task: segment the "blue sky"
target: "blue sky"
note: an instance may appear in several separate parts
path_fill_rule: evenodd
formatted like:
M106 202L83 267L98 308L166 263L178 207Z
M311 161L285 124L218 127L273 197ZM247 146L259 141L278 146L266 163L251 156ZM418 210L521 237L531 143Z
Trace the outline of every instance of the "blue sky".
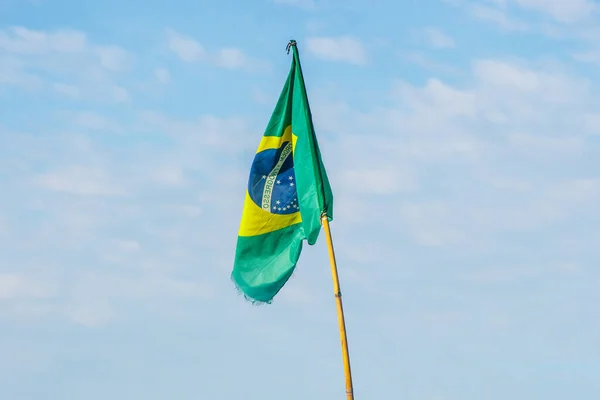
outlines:
M335 196L336 218L332 224L340 271L357 399L396 398L406 400L596 399L600 390L600 296L598 289L600 170L600 103L599 98L600 32L598 4L589 0L491 0L347 1L291 0L162 2L130 0L97 2L0 0L0 398L9 400L192 399L343 399L343 372L327 252L322 241L304 249L296 274L271 306L253 307L237 294L229 278L250 162L283 84L291 61L284 48L290 38L297 39L319 140Z

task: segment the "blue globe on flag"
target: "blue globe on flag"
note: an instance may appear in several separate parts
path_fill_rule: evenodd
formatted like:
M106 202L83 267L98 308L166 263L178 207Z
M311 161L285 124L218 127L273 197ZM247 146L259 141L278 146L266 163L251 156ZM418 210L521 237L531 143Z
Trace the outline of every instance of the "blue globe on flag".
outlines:
M265 211L275 214L291 214L299 211L294 170L292 150L292 142L283 142L279 149L270 149L264 150L256 154L251 169L248 184L248 192L250 197L256 205Z

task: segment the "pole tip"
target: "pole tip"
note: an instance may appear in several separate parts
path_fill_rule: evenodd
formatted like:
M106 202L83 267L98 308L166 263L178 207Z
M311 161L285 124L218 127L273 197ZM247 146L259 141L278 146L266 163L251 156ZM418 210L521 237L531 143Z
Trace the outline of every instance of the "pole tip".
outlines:
M294 46L295 47L297 43L296 40L291 39L288 43L286 49L288 55L292 46Z

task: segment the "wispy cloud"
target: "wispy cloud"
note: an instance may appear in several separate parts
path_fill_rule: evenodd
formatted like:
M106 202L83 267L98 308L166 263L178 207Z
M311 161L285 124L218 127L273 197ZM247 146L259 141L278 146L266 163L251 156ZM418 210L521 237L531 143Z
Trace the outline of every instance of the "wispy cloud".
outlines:
M516 31L516 32L529 30L529 25L522 21L508 15L506 9L493 7L476 3L471 3L468 7L470 13L476 18L485 22L489 22L506 31Z
M450 64L443 63L429 57L424 54L416 52L418 53L412 53L404 54L403 57L404 59L429 71L436 74L440 74L445 75L449 74L453 75L458 73L458 69Z
M204 46L194 39L179 33L169 27L166 31L167 37L167 44L170 50L178 56L183 61L188 63L197 62L207 62L220 67L231 70L244 69L250 70L265 69L269 66L260 60L256 60L246 55L241 49L235 48L222 48L213 52L207 51Z
M219 50L216 56L216 60L218 65L228 69L238 69L248 65L249 61L245 55L241 50L233 48L227 48Z
M79 166L69 166L56 171L43 173L36 179L38 184L42 187L50 190L80 195L109 196L122 195L126 193L116 182L112 182L106 171L102 170Z
M578 23L589 25L598 11L598 5L589 0L562 1L558 0L489 0L483 3L470 0L443 0L448 4L465 8L476 18L493 24L506 31L518 32L523 31L529 31L551 36L561 36L566 33L571 36L578 33L572 31L579 31ZM540 23L539 19L530 19L526 22L527 12L538 14L544 21Z
M338 37L311 37L307 38L307 50L318 57L326 60L344 62L359 65L364 65L367 61L367 53L364 47L360 41L354 38L347 36L342 36Z
M165 84L169 83L171 80L171 75L168 69L164 68L159 68L155 69L154 74L156 78L160 83Z
M514 0L515 4L526 9L540 12L550 16L559 22L566 23L575 23L593 18L594 13L598 10L598 5L591 0L571 0L567 1L557 0Z
M425 29L424 32L430 45L436 48L454 48L456 45L454 40L449 36L439 29L430 27Z
M112 102L125 102L130 100L128 90L116 82L112 74L127 71L132 67L134 60L133 56L123 48L115 45L99 45L90 42L85 33L75 30L59 30L47 31L33 30L22 27L12 27L0 31L0 69L3 73L0 83L22 86L38 90L50 89L71 98L86 99L94 99Z
M345 172L342 176L334 175L339 196L352 198L357 207L339 210L338 215L362 226L370 221L353 218L358 214L374 215L368 210L376 203L378 208L392 205L393 200L385 198L391 193L402 191L421 200L393 203L402 221L388 226L399 234L408 228L415 243L443 248L461 246L489 240L485 245L491 247L493 232L533 231L586 213L579 200L560 199L549 195L554 189L586 175L580 168L570 179L539 180L543 170L559 163L572 163L584 154L587 135L591 134L582 117L594 108L590 89L586 81L552 70L535 68L499 60L478 60L472 65L473 83L467 87L457 87L432 78L421 88L402 82L394 87L394 95L398 100L397 108L378 109L369 114L348 110L336 118L347 121L347 125L336 127L345 133L337 138L338 154L344 154L343 159L331 160ZM520 177L498 166L519 163ZM430 185L448 190L429 198L426 194ZM585 196L585 211L598 195L590 190ZM456 192L439 180L453 182L463 188ZM496 192L496 198L513 198L514 201L494 203L492 192ZM317 114L317 124L325 127L325 114ZM351 182L363 182L360 186L364 191L353 190ZM361 132L370 132L368 143L361 139ZM448 176L444 166L454 165L452 174ZM376 222L387 226L388 220L382 216ZM425 176L437 176L434 182L426 183ZM368 165L377 165L385 167L375 172Z
M272 0L274 4L277 4L293 6L305 9L311 9L315 8L317 3L315 2L318 0Z
M11 56L0 57L0 85L8 85L32 89L42 87L42 80L37 76L25 70L25 64L20 60Z
M98 56L100 60L101 65L105 68L110 71L121 71L129 69L131 67L132 59L131 55L128 52L121 48L113 45L114 46L99 46L94 49L94 51Z
M48 282L40 282L25 276L17 274L0 274L0 300L25 298L46 298L51 297L54 293L54 288L50 286Z
M50 32L31 30L24 27L13 27L0 32L0 49L13 53L30 55L34 54L36 55L54 53L54 52L66 54L79 53L86 51L88 47L87 38L85 34L79 31L73 30L61 30Z
M275 398L299 376L309 384L290 398L327 398L335 389L326 383L339 367L339 349L322 327L335 324L334 306L325 243L305 247L295 276L272 306L254 308L237 295L229 279L250 164L290 66L276 33L282 26L306 37L307 18L318 18L320 36L300 42L315 127L336 200L332 226L347 310L350 345L371 398L386 398L396 389L385 374L391 364L401 370L404 398L460 398L466 391L479 398L504 399L512 395L578 398L597 391L597 280L600 174L598 170L600 121L595 71L573 62L595 62L596 23L568 5L497 0L482 2L451 0L462 8L439 14L429 35L404 2L336 4L331 13L311 13L267 1L259 6L239 2L233 15L219 1L202 4L203 18L192 11L170 15L178 30L165 30L149 5L133 25L91 2L94 28L81 19L81 30L53 29L65 19L49 5L2 5L2 15L30 23L26 27L0 28L0 184L0 319L5 327L0 334L0 388L7 399L38 395L69 400L89 392L105 398L129 388L139 396L186 397L199 370L207 382L193 396L236 398L269 367L286 358L287 368L269 369L271 386L260 392L265 399ZM247 72L263 71L261 57L273 51L279 78ZM350 36L328 36L358 18L361 22ZM340 69L337 76L322 59L366 67ZM419 49L413 52L403 33L419 32ZM44 15L46 29L31 29L30 15ZM234 25L248 33L241 41L230 35ZM548 35L515 47L524 35ZM237 385L223 385L223 376L236 376ZM478 10L485 19L455 15ZM448 33L460 51L433 51L451 46ZM323 361L306 370L305 357ZM94 361L95 371L73 369ZM484 360L495 360L482 370L472 369ZM437 377L435 390L430 388L428 375ZM564 376L576 368L577 382ZM212 23L210 15L221 15L222 23ZM314 1L315 9L334 5ZM364 359L378 361L365 369ZM251 368L238 360L255 360ZM160 374L150 367L160 362ZM526 386L519 377L529 373Z
M573 58L578 61L591 64L600 65L600 51L596 50L588 50L590 51L581 52L573 54Z
M187 36L181 34L172 29L166 29L167 42L168 48L178 56L182 60L186 62L193 62L203 60L206 54L206 52L203 46L195 40Z

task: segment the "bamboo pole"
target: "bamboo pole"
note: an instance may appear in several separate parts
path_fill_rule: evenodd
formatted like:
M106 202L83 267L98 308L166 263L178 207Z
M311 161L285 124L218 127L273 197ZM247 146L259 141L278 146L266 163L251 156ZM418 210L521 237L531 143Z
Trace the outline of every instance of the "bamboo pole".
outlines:
M342 350L342 354L344 367L346 392L347 400L354 400L353 388L349 354L346 331L345 321L338 273L329 221L327 216L323 215L321 220L326 237L330 262L335 296L336 302L338 319Z

